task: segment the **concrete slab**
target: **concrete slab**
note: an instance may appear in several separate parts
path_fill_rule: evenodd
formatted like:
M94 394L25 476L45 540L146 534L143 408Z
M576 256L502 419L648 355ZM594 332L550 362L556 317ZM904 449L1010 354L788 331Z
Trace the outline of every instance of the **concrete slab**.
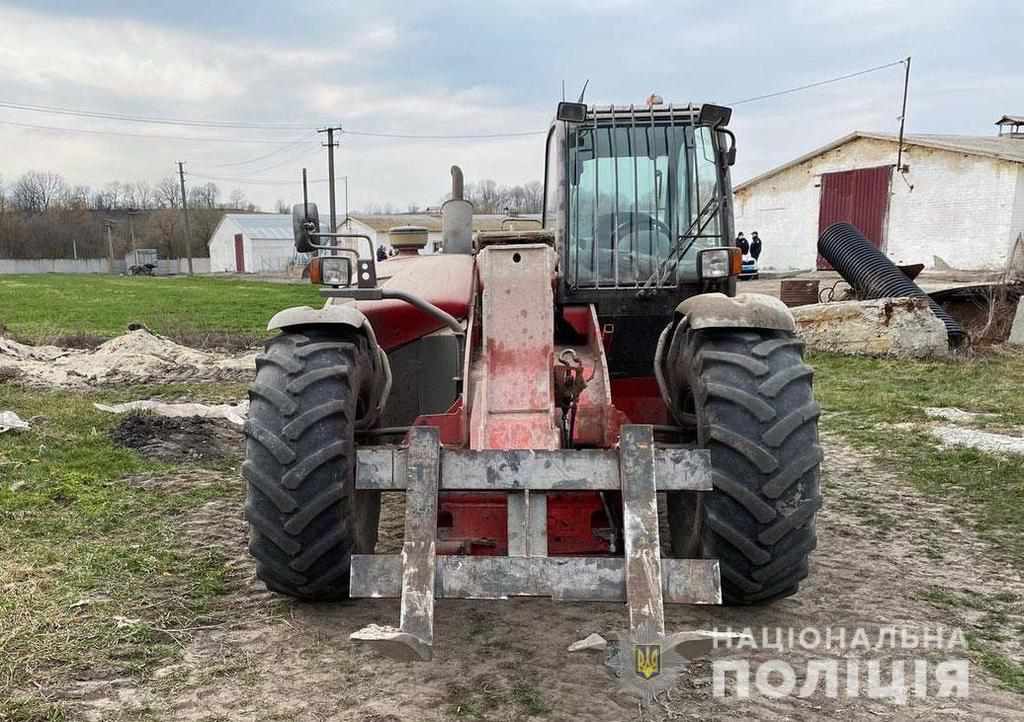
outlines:
M1007 343L1018 346L1024 346L1024 300L1018 303L1013 323Z
M924 298L889 298L864 301L846 301L802 306L791 309L797 326L797 334L806 342L808 349L849 354L918 358L947 356L949 352L948 337L944 325L931 311Z

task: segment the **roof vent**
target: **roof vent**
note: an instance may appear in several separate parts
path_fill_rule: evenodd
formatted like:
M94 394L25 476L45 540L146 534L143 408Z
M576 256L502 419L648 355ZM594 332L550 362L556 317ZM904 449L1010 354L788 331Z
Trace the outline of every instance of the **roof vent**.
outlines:
M1024 138L1024 116L1020 115L1003 115L995 124L998 128L998 133L999 137L1007 137Z

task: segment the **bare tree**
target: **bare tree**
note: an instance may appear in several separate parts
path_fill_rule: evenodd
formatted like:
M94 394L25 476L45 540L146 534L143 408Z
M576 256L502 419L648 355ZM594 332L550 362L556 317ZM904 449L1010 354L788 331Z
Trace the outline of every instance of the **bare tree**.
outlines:
M124 193L125 189L119 181L112 181L105 184L103 192L107 209L116 209L122 206L124 199Z
M541 213L543 209L543 190L544 192L543 184L539 181L534 180L526 183L524 186L525 199L523 212L532 213Z
M188 190L188 198L190 206L197 208L203 208L212 209L217 207L217 201L221 192L215 182L209 182L203 185L194 186Z
M90 187L86 185L78 185L66 188L60 203L67 208L78 210L84 210L89 208L92 194Z
M166 210L156 211L154 222L156 237L159 241L159 247L167 249L167 253L173 257L178 257L174 247L178 234L178 222L181 214L175 212Z
M515 213L541 213L543 203L543 184L538 181L531 181L523 185L501 186L491 179L485 179L478 182L466 184L464 197L473 204L475 213L499 214L508 212ZM448 193L441 202L451 197Z
M124 201L124 205L129 208L143 210L152 208L154 199L154 191L147 181L138 181L137 182L125 184L123 188Z
M229 196L228 207L234 209L245 209L249 205L247 199L243 190L239 188L234 188Z
M21 176L15 184L11 192L13 206L27 213L44 213L63 195L66 184L63 177L58 174L47 172L29 171Z
M168 176L161 179L157 184L154 193L156 205L160 208L178 208L180 205L180 191L178 179Z
M282 214L290 214L291 210L287 203L281 199L276 200L275 208L276 212Z

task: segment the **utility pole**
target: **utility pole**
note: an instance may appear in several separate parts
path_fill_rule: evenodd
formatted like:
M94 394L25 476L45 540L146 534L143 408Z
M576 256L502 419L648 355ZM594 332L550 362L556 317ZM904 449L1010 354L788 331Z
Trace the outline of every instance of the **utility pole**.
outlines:
M132 208L127 210L129 229L129 233L131 248L133 252L136 250L136 239L134 231L134 216L138 215L141 212L137 209Z
M344 175L345 187L345 222L346 228L350 230L351 228L349 216L349 177Z
M183 167L183 162L178 161L181 193L182 207L184 212L185 226L185 240L188 270L188 275L193 275L193 267L191 247L191 232L189 214L185 189L185 185Z
M105 224L108 244L108 257L109 271L112 275L114 272L114 262L115 264L112 235L112 223L108 220Z
M337 233L336 210L335 177L334 174L334 149L337 145L334 140L334 135L335 131L342 132L341 126L318 129L317 133L327 133L327 143L325 144L328 149L328 169L329 191L330 223L330 233Z
M898 150L897 171L903 174L903 167L902 160L904 132L906 114L909 79L911 63L911 56L908 56L905 61L905 78L902 103L902 109L900 119L900 125L898 145Z

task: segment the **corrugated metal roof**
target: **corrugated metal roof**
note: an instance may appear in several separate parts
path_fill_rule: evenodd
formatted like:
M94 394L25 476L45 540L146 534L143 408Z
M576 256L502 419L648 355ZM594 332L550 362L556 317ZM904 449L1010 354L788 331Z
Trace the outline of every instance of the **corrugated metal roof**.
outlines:
M247 238L254 240L280 241L292 244L294 240L292 225L291 214L262 213L226 213L221 218L207 242L208 247L224 223L231 222L235 224ZM325 233L328 229L327 224L321 219L320 230Z
M929 147L976 155L986 156L1013 162L1024 163L1024 143L1021 139L1008 137L968 136L932 134L917 134L905 136L905 144ZM898 141L898 136L877 134L877 137L882 137L894 141Z
M271 240L282 240L293 241L292 219L290 214L265 214L255 213L251 214L235 213L225 214L225 220L233 221L241 230L243 234L252 239Z
M1013 162L1024 163L1024 140L1008 136L997 137L931 134L904 135L904 145L926 147L953 152L989 157ZM733 192L742 190L825 153L859 138L866 138L898 143L898 135L894 134L859 131L855 131L828 144L736 185Z

